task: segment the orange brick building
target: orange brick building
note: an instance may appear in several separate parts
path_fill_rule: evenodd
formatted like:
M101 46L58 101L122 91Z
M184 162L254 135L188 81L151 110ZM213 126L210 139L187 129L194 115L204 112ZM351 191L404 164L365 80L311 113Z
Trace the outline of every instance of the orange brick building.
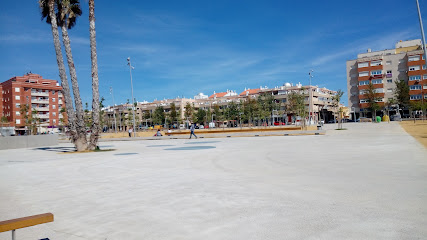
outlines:
M358 54L358 59L347 61L347 79L349 107L354 110L357 114L367 111L369 105L366 94L365 94L369 84L372 83L376 91L378 99L377 101L380 106L384 106L389 101L395 97L394 92L396 85L396 81L403 80L408 85L410 89L409 93L411 102L427 100L427 73L424 56L423 58L424 51L420 39L404 41L397 42L395 48L372 52L369 48L367 53Z
M62 94L62 88L56 80L43 79L41 75L30 73L23 76L16 76L4 82L0 83L0 117L6 117L11 126L15 127L15 131L20 134L23 134L27 129L28 124L22 111L25 105L28 107L27 116L31 116L35 119L38 132L57 131L59 126L62 125L66 117L61 113L61 109L65 107Z

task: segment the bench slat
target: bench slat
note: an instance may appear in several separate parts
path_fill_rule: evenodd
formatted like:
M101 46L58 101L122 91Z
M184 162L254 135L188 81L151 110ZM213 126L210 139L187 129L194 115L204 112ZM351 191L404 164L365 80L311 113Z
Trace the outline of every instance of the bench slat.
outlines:
M54 217L52 213L43 213L45 214L41 214L19 218L3 221L0 222L0 232L4 232L13 230L32 226L45 223L52 222L54 221Z

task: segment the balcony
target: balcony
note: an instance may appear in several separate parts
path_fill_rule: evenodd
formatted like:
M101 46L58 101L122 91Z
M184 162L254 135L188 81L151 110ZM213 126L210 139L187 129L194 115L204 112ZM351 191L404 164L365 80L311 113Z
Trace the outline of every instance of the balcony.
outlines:
M44 119L49 119L49 114L35 114L34 116L37 118Z
M32 91L31 94L31 96L47 96L48 98L49 94L50 93L42 92L36 92Z
M370 78L373 79L379 79L383 78L383 75L381 74L377 74L375 75L371 75Z
M37 111L49 111L49 108L47 107L34 107L33 109Z
M48 104L49 103L49 99L32 99L31 102L34 103Z

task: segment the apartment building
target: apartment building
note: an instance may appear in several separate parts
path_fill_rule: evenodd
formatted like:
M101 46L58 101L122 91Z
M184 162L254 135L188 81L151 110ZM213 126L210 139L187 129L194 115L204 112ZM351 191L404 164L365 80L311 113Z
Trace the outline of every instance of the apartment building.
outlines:
M263 87L255 89L246 89L240 94L233 90L228 90L224 92L215 92L208 97L201 92L193 98L181 98L157 100L150 102L139 102L135 109L136 121L136 125L141 126L148 126L152 124L150 118L157 107L163 107L166 116L171 110L171 104L174 103L178 115L181 119L185 119L185 106L189 103L196 112L200 108L205 110L212 109L217 105L221 109L226 108L231 102L238 103L245 101L249 98L256 98L261 94L271 94L277 103L280 103L281 109L273 114L274 119L283 119L283 121L290 122L294 121L291 114L282 114L286 108L288 95L293 92L302 93L306 95L305 104L308 110L310 105L310 100L309 96L311 96L311 109L313 122L322 119L326 121L334 118L333 113L335 110L332 106L332 98L336 95L336 91L330 90L326 88L321 88L317 86L304 86L301 84L295 84L287 83L282 86L273 88ZM117 122L117 129L124 131L133 125L133 119L131 118L132 110L132 104L121 104L123 105L111 106L104 108L105 116L105 124L104 129L109 130L114 130L114 123ZM143 116L148 116L148 119ZM114 114L116 119L114 121Z
M61 113L61 109L66 105L63 103L62 88L55 80L44 79L41 75L29 73L23 76L17 76L1 83L0 84L0 98L1 116L6 117L11 127L15 127L15 131L19 134L24 134L28 129L28 125L26 117L31 116L35 121L37 126L38 132L57 131L59 125L65 120L63 115ZM28 107L28 113L21 113L24 105Z
M374 85L379 100L377 101L380 106L384 106L385 103L394 97L395 82L398 80L403 80L410 86L410 101L419 101L423 97L427 100L427 74L425 60L423 56L424 52L420 39L404 41L397 42L394 49L389 49L372 52L370 49L365 53L358 54L357 59L347 61L346 69L347 73L347 78L348 98L349 108L356 112L357 116L369 113L367 100L365 94L367 88L370 83Z
M333 108L333 98L337 93L336 91L330 90L326 88L321 88L317 86L313 86L309 85L305 86L299 83L295 85L290 83L286 83L282 86L273 88L261 88L258 92L258 94L267 93L273 95L277 103L280 103L280 110L285 111L288 100L289 94L294 92L299 93L306 95L305 100L305 104L307 108L311 114L313 122L316 122L322 119L326 121L333 120L334 116L333 116L336 109ZM284 114L287 119L285 120L291 123L292 119L292 115ZM280 117L275 115L274 115L274 117ZM310 106L310 101L311 103L311 109Z

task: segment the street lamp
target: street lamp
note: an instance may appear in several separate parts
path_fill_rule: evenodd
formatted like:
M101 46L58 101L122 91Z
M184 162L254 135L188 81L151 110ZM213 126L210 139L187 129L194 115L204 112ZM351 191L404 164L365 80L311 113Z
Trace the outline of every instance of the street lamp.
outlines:
M115 133L117 133L117 125L115 111L115 107L114 98L113 89L114 88L110 87L110 94L112 95L113 105L113 111L114 121L114 125Z
M312 102L311 91L312 93L311 86L311 82L313 75L311 74L315 71L311 70L309 72L309 125L311 125L311 116Z
M356 122L355 108L356 107L351 107L351 108L353 112L354 118L354 122Z
M136 136L135 121L135 111L133 91L132 73L132 69L133 69L135 68L131 65L131 61L129 56L127 59L130 70L131 89L132 99L132 103L133 119L133 127L134 137Z

